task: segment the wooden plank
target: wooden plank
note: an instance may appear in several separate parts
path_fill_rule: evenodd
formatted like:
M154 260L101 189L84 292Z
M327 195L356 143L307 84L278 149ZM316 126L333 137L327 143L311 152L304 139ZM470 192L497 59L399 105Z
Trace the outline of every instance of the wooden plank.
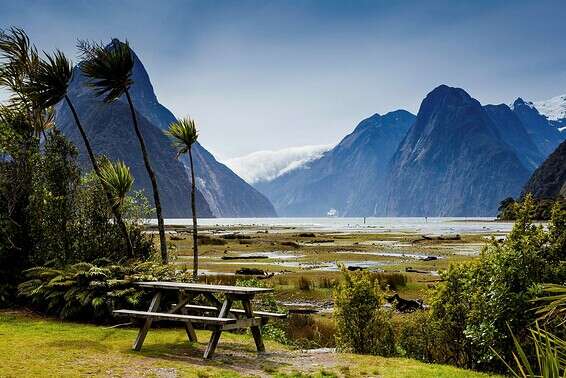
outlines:
M288 314L280 313L275 313L260 311L254 311L253 314L255 317L260 316L258 317L281 318L286 318ZM186 304L185 308L194 310L207 311L218 311L217 307L212 306L208 306L198 305ZM237 314L245 314L245 310L241 309L231 309L230 312Z
M146 318L149 320L162 320L179 321L183 322L190 321L199 323L210 324L222 325L224 324L235 323L237 319L222 317L210 317L190 315L178 314L165 313L144 311L128 310L115 310L113 313L120 316L127 316L141 318Z
M133 350L140 351L143 344L146 336L152 323L152 319L147 318L144 323L140 329L133 345ZM154 295L151 302L149 307L148 312L156 312L159 308L161 296L161 292L157 291Z
M211 358L215 350L219 340L223 329L219 327L219 328L213 331L203 357L206 359ZM232 302L232 297L227 296L221 308L218 316L221 318L225 317L229 313Z
M161 289L185 290L190 292L205 293L221 293L232 294L251 295L261 293L271 292L274 290L270 288L240 287L241 286L214 285L193 283L170 282L160 281L150 281L148 282L136 282L135 284L143 287Z
M262 318L260 317L254 317L256 318L252 318L240 319L235 322L236 323L231 324L227 324L222 326L222 330L227 330L240 329L249 328L253 326L259 326L264 324Z
M250 328L255 342L257 351L261 353L265 352L265 348L263 342L261 332L259 326L251 326ZM253 318L253 312L251 304L249 300L245 299L241 301L244 308L247 318Z

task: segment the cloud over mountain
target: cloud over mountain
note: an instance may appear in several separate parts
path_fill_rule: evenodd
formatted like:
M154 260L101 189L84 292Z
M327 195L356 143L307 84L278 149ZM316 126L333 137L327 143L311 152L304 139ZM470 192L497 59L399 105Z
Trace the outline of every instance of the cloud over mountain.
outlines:
M277 150L269 150L259 151L243 156L226 160L224 163L250 184L263 181L270 181L282 175L321 157L322 155L333 147L332 145L307 145L305 146L293 147Z

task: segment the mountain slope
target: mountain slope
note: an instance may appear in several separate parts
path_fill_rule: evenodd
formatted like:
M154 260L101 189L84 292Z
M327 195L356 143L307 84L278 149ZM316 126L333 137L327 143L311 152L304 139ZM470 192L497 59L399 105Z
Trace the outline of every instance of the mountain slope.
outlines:
M500 137L496 127L478 101L472 98L463 90L442 85L430 92L422 102L415 122L392 159L387 178L388 187L382 203L378 205L376 213L391 216L480 216L495 215L500 200L519 193L523 183L529 178L529 173L518 158L511 147Z
M522 123L513 111L505 104L498 105L487 105L483 107L495 126L501 139L511 146L525 167L532 172L540 165L545 158L538 149L527 132Z
M239 177L226 166L218 161L198 142L193 149L197 186L207 201L215 217L271 217L276 216L275 210L267 198ZM166 130L176 118L169 110L158 102L148 75L139 58L134 54L133 84L131 93L136 109L161 130ZM188 169L189 165L187 156L180 159Z
M360 216L367 215L367 200L382 183L387 164L408 129L414 121L415 116L403 110L399 110L383 116L376 114L360 122L353 132L347 136L335 147L319 158L302 167L282 175L272 181L256 183L256 187L270 198L281 216L324 216L332 208L336 209L340 216Z
M75 67L74 78L70 86L69 95L77 111L95 154L102 154L114 160L123 160L130 168L135 179L134 184L134 189L143 189L153 206L152 188L147 172L144 166L141 151L133 128L129 107L119 100L111 104L106 104L94 96L91 91L83 86L83 78ZM148 149L159 187L164 216L169 218L178 217L189 217L191 213L189 197L190 183L182 164L175 160L175 152L166 136L138 112L138 121ZM57 105L55 123L68 138L79 148L80 154L79 159L81 166L88 170L92 169L83 142L67 104L62 103ZM200 217L211 217L212 213L200 190L197 194L197 212Z
M541 153L546 157L552 153L565 137L563 136L557 128L550 123L545 116L541 115L532 103L523 101L523 99L519 98L513 103L512 108L514 112L521 121L526 130Z
M143 120L140 126L148 143L154 146L148 149L155 164L162 195L169 197L164 214L168 217L185 217L190 215L188 200L190 186L187 157L182 157L180 161L175 160L171 142L162 132L176 119L171 112L158 102L148 75L137 55L133 52L134 62L132 76L134 83L129 90L137 111ZM200 145L196 144L193 149L199 204L198 210L199 216L234 217L259 217L276 215L272 205L266 198L222 164L216 161L213 156ZM100 99L94 97L91 91L84 87L85 79L76 68L74 78L70 88L70 97L80 104L79 115L89 129L88 134L96 144L95 150L98 154L103 152L113 159L122 158L130 165L141 164L138 152L137 140L128 132L132 129L129 109L123 112L126 99L121 99L110 105L103 104ZM59 107L62 111L57 117L57 122L66 130L73 132L74 126L65 106ZM136 168L134 174L137 183L143 187L151 196L151 186L145 186L147 173ZM82 141L73 134L69 134L77 145L82 147ZM111 129L107 125L114 125Z
M560 145L544 162L533 174L525 186L523 193L531 193L537 198L555 198L560 195L566 198L566 141L560 144Z

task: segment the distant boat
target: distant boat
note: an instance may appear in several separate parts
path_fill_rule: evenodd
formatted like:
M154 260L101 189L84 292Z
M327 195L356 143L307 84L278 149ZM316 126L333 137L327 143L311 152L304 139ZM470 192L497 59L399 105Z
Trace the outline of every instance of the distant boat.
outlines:
M337 217L338 215L338 213L336 209L332 208L327 212L327 216L330 217Z

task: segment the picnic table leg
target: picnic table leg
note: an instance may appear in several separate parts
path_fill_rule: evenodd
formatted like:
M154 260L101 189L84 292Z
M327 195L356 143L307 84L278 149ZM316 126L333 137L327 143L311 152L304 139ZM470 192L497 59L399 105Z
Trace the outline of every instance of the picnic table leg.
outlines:
M152 323L152 319L147 318L145 321L139 332L135 341L133 345L133 350L140 351L146 336ZM161 295L161 291L157 291L151 301L148 311L151 312L157 312L160 304Z
M215 350L221 335L222 331L221 327L217 326L215 330L212 331L211 337L204 354L204 358L207 359L211 357ZM218 317L223 319L229 313L232 303L232 297L227 296L219 312Z
M265 348L263 342L261 332L259 326L253 326L249 328L251 328L251 332L253 336L256 346L257 352L261 353L265 352ZM251 303L249 298L244 298L246 299L242 299L242 304L246 314L247 318L252 318L254 317Z
M185 329L190 342L198 342L197 338L196 333L192 324L190 321L188 321L184 323ZM182 315L187 315L188 312L186 307L185 306L189 301L190 299L186 295L181 292L179 294L179 303L182 303L181 310Z

